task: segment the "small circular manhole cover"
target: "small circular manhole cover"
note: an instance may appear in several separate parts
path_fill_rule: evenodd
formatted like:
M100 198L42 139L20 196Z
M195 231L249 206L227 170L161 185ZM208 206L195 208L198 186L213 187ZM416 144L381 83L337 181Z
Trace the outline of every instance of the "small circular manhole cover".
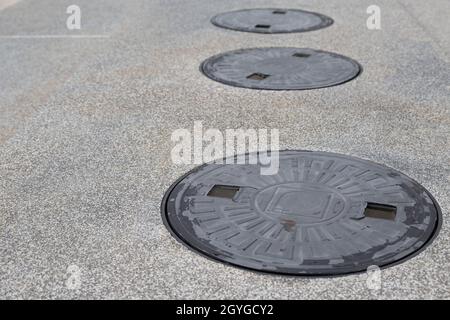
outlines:
M298 90L319 88L332 86L344 83L356 77L361 71L360 65L354 60L335 53L305 48L254 48L250 49L242 49L213 56L202 63L201 69L204 74L213 80L233 86L256 89L279 90Z
M273 9L267 8L265 9L251 9L229 12L220 14L212 18L211 21L214 25L228 29L239 31L270 34L273 33L284 33L303 32L315 30L327 27L333 24L333 20L327 16L317 13L294 9Z
M441 223L440 209L430 193L415 181L396 170L358 158L323 152L293 151L280 152L278 174L271 176L260 175L261 165L206 164L195 169L178 180L167 192L162 203L162 214L165 224L177 239L192 249L206 256L229 264L260 271L296 275L337 275L364 271L370 266L385 267L399 263L410 258L426 247L437 234Z

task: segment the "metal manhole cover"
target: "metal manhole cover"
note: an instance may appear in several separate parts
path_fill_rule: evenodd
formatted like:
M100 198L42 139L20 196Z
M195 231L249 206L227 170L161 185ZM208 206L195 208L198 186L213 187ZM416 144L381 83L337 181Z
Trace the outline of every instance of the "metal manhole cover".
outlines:
M201 69L204 74L213 80L233 86L256 89L277 90L298 90L319 88L332 86L344 83L356 77L361 71L360 65L354 60L335 53L305 48L254 48L250 49L242 49L213 56L202 63Z
M327 27L333 24L333 20L325 15L296 9L277 9L266 8L264 9L249 9L230 12L220 14L212 18L210 22L219 27L239 31L270 34L275 33L284 33L303 32L315 30Z
M434 239L438 232L442 219L439 207L429 192L412 179L397 171L378 164L352 157L324 152L284 151L280 153L280 168L278 174L271 176L261 176L259 165L239 165L207 164L193 170L177 181L167 192L162 203L162 216L167 227L179 241L203 255L225 263L260 271L296 275L338 275L364 271L370 266L385 267L399 263L415 255Z

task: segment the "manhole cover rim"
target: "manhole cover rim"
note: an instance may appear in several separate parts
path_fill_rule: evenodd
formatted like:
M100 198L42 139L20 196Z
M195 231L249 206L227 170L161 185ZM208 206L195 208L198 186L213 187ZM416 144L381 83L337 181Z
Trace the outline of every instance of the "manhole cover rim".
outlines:
M222 29L235 31L240 32L252 33L257 34L283 34L300 33L314 31L330 27L334 24L334 19L326 15L316 12L299 9L275 8L263 8L255 8L241 9L225 12L219 13L213 16L209 21L215 26ZM303 28L286 31L271 31L261 30L257 31L235 28L225 25L218 23L218 18L226 14L238 13L243 12L253 11L255 10L277 10L292 11L315 15L321 18L322 23L307 28Z
M214 162L207 162L193 168L181 176L173 182L164 194L160 206L160 212L162 219L164 225L174 239L192 252L210 260L216 262L226 265L260 274L269 274L289 277L322 278L335 278L365 273L368 268L362 268L359 270L348 270L350 267L336 267L334 270L338 269L347 270L339 273L315 272L296 273L290 272L285 272L281 270L258 269L221 259L216 255L212 254L192 245L180 234L173 228L168 218L167 206L168 200L173 191L184 179L200 170L204 167ZM319 151L295 149L284 149L277 152L290 152L294 153L299 152L341 157L350 157L355 160L386 169L399 174L405 177L422 188L432 201L436 211L436 222L429 238L417 249L398 260L376 266L383 270L388 268L399 265L417 256L434 243L441 230L443 222L442 210L438 202L428 189L408 175L398 170L383 164L370 160L345 154L325 151ZM239 157L236 154L234 158ZM249 153L244 154L249 156Z
M237 49L216 54L206 59L200 64L199 69L202 74L211 80L223 84L237 88L257 90L276 91L292 91L315 90L328 88L343 85L359 77L363 72L363 66L357 61L345 55L323 50L304 47L303 48L297 47L280 47L272 46L270 47L253 47ZM255 50L271 50L269 49L309 50L330 55L334 57L340 58L352 63L358 70L353 76L343 81L336 83L309 85L311 86L300 88L301 87L283 88L266 88L255 85L245 85L237 81L225 80L207 72L206 67L209 63L224 55L237 54L248 51Z

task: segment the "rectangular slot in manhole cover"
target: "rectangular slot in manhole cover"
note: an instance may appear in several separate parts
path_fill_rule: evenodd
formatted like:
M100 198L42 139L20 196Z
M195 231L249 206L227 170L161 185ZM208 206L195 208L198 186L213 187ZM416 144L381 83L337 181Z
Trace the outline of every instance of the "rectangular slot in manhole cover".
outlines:
M304 58L310 57L310 54L304 53L296 53L292 55L295 57Z
M388 205L373 203L367 203L366 210L365 208L364 214L366 217L380 219L390 220L394 221L396 216L396 207Z
M286 11L282 10L277 10L273 11L273 14L286 14Z
M252 74L248 76L247 75L247 79L258 80L263 80L269 77L270 75L265 74L261 73L254 73Z
M224 198L233 199L233 198L239 190L240 188L235 186L215 185L214 185L212 189L208 192L207 196Z
M254 28L268 29L272 26L271 25L263 24L258 24L254 26L256 27Z

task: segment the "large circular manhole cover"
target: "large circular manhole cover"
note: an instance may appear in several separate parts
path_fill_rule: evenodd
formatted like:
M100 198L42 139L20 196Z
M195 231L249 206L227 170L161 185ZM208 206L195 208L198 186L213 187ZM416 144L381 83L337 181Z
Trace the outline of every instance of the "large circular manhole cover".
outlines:
M344 83L354 78L360 73L361 67L356 61L338 54L323 51L304 48L253 48L233 51L213 56L202 63L201 69L204 74L213 80L234 86L256 89L279 90L297 90L327 87Z
M440 209L430 193L415 181L401 173L387 167L357 158L323 152L285 151L280 153L280 168L277 174L272 176L260 175L260 165L207 164L197 168L180 179L167 192L162 203L162 215L167 227L177 239L192 249L208 257L230 264L259 271L298 275L337 275L363 271L373 265L384 267L398 263L413 256L425 247L436 235L441 223Z
M211 21L214 25L228 29L239 31L262 33L283 33L302 32L314 30L330 26L334 22L331 18L317 13L294 9L273 9L268 8L264 9L249 9L223 13L213 17Z

